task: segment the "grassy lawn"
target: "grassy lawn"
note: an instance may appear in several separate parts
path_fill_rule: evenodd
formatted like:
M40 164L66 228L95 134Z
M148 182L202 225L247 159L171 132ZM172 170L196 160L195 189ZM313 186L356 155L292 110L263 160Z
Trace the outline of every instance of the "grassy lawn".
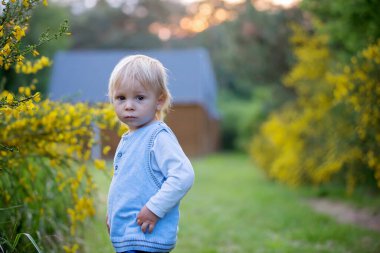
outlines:
M339 224L330 218L316 213L305 203L304 197L311 194L301 189L290 189L282 185L266 180L260 171L253 167L246 155L223 153L192 161L196 174L196 181L192 189L182 202L181 211L181 219L178 243L174 253L195 253L234 252L251 253L295 252L329 252L334 253L347 252L370 253L380 252L380 234L350 225ZM86 252L97 253L112 252L105 226L106 196L110 178L96 171L95 178L99 185L98 213L96 217L86 228Z

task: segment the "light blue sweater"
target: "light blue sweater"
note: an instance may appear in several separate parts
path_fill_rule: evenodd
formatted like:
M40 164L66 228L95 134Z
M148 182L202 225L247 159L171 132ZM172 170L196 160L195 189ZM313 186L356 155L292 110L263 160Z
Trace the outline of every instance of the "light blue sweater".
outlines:
M110 237L116 252L121 252L129 250L138 250L152 252L167 252L173 249L176 243L179 218L179 202L191 187L194 179L194 173L190 162L182 150L174 134L166 124L160 121L156 121L123 136L116 151L114 161L114 175L110 186L108 198L108 222L110 226ZM144 205L160 218L151 234L142 232L140 227L137 223L136 218L141 209Z

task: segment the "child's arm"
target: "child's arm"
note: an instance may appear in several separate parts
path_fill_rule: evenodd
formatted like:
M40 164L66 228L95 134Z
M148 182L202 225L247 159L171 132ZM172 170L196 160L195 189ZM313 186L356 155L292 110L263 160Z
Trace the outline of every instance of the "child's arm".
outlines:
M191 163L183 151L176 139L166 131L162 131L158 135L152 150L154 154L152 161L156 163L161 170L166 179L162 185L160 190L146 203L146 207L157 216L161 218L176 205L177 205L189 190L193 184L194 180L194 172Z

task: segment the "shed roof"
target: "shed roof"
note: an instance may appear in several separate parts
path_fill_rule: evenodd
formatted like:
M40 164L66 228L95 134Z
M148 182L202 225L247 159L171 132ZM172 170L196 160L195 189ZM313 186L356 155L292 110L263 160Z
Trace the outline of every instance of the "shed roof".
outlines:
M103 102L108 101L107 94L109 77L114 67L123 57L134 54L143 54L158 59L168 70L168 84L173 97L173 104L198 104L204 107L211 117L215 118L219 118L218 111L216 105L217 87L211 61L208 52L202 48L193 48L195 49L169 50L140 50L136 51L120 50L106 50L66 51L59 52L55 55L49 89L49 97L54 100L65 99L74 102Z

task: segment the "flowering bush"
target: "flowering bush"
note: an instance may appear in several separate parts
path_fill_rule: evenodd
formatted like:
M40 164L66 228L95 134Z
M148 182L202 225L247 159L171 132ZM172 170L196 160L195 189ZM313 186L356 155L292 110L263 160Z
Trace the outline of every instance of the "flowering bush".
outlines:
M42 56L32 61L25 56L32 54L31 55L35 57L39 57L38 47L42 44L57 38L67 33L68 29L67 21L64 22L57 33L52 35L47 32L42 34L37 44L21 46L22 39L26 34L32 9L42 2L39 0L28 0L18 1L14 0L6 1L3 0L1 4L3 9L0 19L0 67L7 70L14 66L15 71L18 73L30 74L35 73L51 64L50 60L46 57ZM45 0L42 1L45 6L49 3Z
M334 103L343 105L351 112L352 136L355 137L354 142L357 149L355 158L359 168L351 168L358 170L368 168L373 169L373 174L379 188L380 188L380 92L380 40L364 49L355 56L351 58L350 64L344 66L343 71L329 75L329 82L334 88Z
M91 159L91 149L95 143L94 138L94 123L99 122L101 127L115 127L117 120L107 120L110 118L115 119L112 108L106 107L101 105L90 107L86 104L75 104L61 103L45 100L38 102L39 98L36 96L11 111L7 106L1 109L0 139L3 148L0 153L1 175L0 184L1 188L0 197L4 207L13 209L3 211L2 218L3 225L1 232L8 236L14 233L14 227L16 223L19 231L27 231L35 235L49 251L58 245L64 246L65 250L69 252L78 247L77 242L79 227L87 217L93 216L95 212L92 193L95 188L90 172L93 163L98 169L105 169L105 161ZM7 104L12 101L13 95L7 92L2 92L1 97L6 98ZM30 88L20 88L23 95L29 92Z
M337 176L343 176L346 180L348 193L353 192L355 185L359 182L371 183L375 180L380 188L380 169L378 157L380 153L379 104L380 89L379 88L380 78L378 74L380 70L380 44L371 45L353 58L347 66L340 66L335 62L334 57L328 46L329 39L327 35L319 32L321 25L317 20L312 23L315 29L312 33L299 26L293 26L294 34L291 41L295 46L294 53L297 59L297 63L284 79L284 84L294 89L298 96L296 101L273 113L262 126L259 134L253 138L251 153L256 162L267 172L269 176L292 185L296 185L309 182L319 184L326 182Z
M17 246L17 251L30 252L30 244L20 240L20 235L26 235L37 251L40 247L47 252L76 252L80 247L81 226L87 217L93 216L95 212L92 194L95 187L89 170L94 166L101 170L105 168L105 161L91 158L91 150L95 144L94 127L111 129L117 127L117 120L111 107L103 104L91 106L83 103L73 104L42 100L32 83L29 87L20 87L17 95L0 89L0 228L0 248L2 252L13 252ZM29 0L17 1L2 1L3 8L0 25L0 68L5 69L13 68L17 73L32 74L50 65L50 60L43 56L34 60L27 60L27 57L38 57L38 45L67 33L67 23L63 24L57 34L51 35L44 33L38 44L24 46L20 43L27 29L31 9L41 3L47 6L47 1ZM104 152L108 151L110 147L105 147Z

